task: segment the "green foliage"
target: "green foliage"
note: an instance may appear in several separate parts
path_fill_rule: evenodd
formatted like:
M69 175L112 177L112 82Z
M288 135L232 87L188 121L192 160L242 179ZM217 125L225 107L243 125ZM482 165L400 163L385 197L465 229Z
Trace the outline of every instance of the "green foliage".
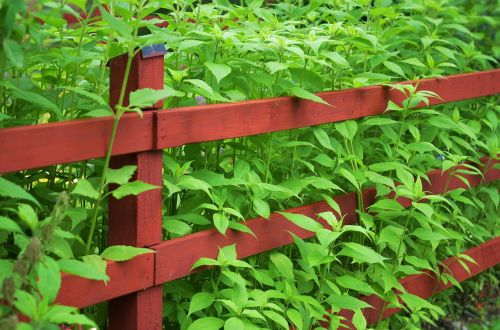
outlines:
M458 283L439 268L439 261L456 254L467 268L463 251L498 235L498 184L484 185L472 190L456 189L440 196L428 194L426 173L433 169L450 170L452 175L467 184L467 174L484 174L475 166L483 155L498 158L498 96L429 108L429 101L440 96L412 85L393 82L495 68L498 64L498 11L492 1L445 0L441 1L305 1L295 0L266 4L262 1L215 1L208 3L188 1L71 1L47 2L0 1L0 128L88 117L115 116L107 158L14 173L0 177L0 300L9 303L0 309L0 326L47 328L52 324L76 324L105 327L105 307L95 306L80 314L76 309L53 304L60 287L60 272L107 282L106 260L121 262L151 251L147 249L107 245L106 199L137 195L157 187L135 179L136 166L110 168L110 151L122 116L164 100L165 109L289 95L328 105L320 111L346 111L326 102L317 92L384 84L405 96L401 105L389 101L385 115L270 134L188 145L164 151L163 193L164 239L171 239L214 227L222 236L233 230L254 236L244 220L256 217L291 222L315 235L306 240L293 236L294 244L240 261L234 245L222 247L216 259L202 258L191 265L209 269L165 285L165 327L184 329L257 329L320 328L328 315L333 330L340 324L339 309L351 309L355 328L415 328L443 316L444 300L425 301L405 291L398 280L427 270L441 275L445 282ZM115 110L108 107L108 61L117 55L135 56L140 47L162 42L170 49L165 58L165 85L163 90L144 89L131 93L126 107L124 89ZM359 298L372 293L408 312L375 325L367 324L362 312L371 306ZM359 223L353 224L333 197L348 191L356 195ZM323 199L332 208L331 212L302 215L283 210ZM89 16L70 27L61 16L81 10ZM170 26L161 29L142 18L156 11ZM370 186L376 189L375 204L365 206L362 191ZM90 18L98 8L104 14L99 23ZM29 324L18 320L17 313L32 317ZM396 201L401 197L411 201L406 209Z

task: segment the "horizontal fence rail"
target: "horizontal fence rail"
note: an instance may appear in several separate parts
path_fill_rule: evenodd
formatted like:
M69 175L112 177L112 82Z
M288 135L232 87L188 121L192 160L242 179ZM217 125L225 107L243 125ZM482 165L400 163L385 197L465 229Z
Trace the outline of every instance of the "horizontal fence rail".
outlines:
M385 111L389 100L399 103L403 97L401 93L386 86L367 87L319 93L332 107L293 97L282 97L242 102L150 111L144 112L144 119L135 114L125 114L120 123L116 140L113 149L113 155L119 155L179 146L191 143L246 136L340 121L381 114ZM5 173L96 158L104 157L108 144L113 120L112 116L94 119L76 120L38 125L0 129L0 173ZM487 96L500 93L500 69L461 74L440 78L426 79L404 83L418 84L420 90L429 90L438 94L441 98L431 99L432 105Z
M239 259L293 243L291 232L303 239L313 237L313 233L296 226L278 213L273 213L269 219L257 218L246 221L246 225L254 232L255 236L232 230L223 235L212 229L161 242L161 217L162 199L161 190L157 189L137 196L118 201L111 198L109 202L108 243L151 247L155 254L142 255L125 262L107 262L107 273L110 279L107 283L64 274L57 302L77 307L84 307L109 300L109 329L162 329L162 284L187 276L202 269L190 269L200 257L216 258L220 247L235 243ZM249 101L161 110L161 102L144 112L143 119L136 114L126 114L121 119L112 153L112 166L137 165L137 179L156 185L162 185L162 149L193 143L248 136L383 114L389 101L400 104L405 95L387 86L367 87L319 93L332 107L293 97L282 97ZM103 157L106 153L113 123L113 117L98 118L0 129L0 174ZM441 97L431 99L429 104L434 105L482 97L500 93L500 69L460 74L446 77L396 83L418 85L419 90L428 90L436 93ZM451 273L459 282L500 263L500 237L463 252L476 259L478 265L470 265L471 273L467 273L454 257L443 260ZM153 57L134 57L126 93L143 88L161 89L163 85L163 56L158 54ZM399 280L407 291L425 298L448 287L431 274L425 272ZM458 166L450 172L432 171L428 173L429 182L423 182L423 188L433 194L441 194L453 189L470 187L452 173L462 168ZM481 158L479 164L485 176L460 174L468 179L471 187L499 179L498 156ZM125 57L121 56L111 61L110 94L111 108L116 103L117 93L123 82ZM394 308L383 308L384 301L375 295L362 298L375 308L363 310L369 324L376 322L383 311L382 319L398 311ZM357 202L355 194L351 193L334 197L345 216L343 224L351 224L359 221L356 214ZM316 219L318 213L332 210L324 201L285 210L292 213L300 213ZM363 205L373 205L377 194L373 187L363 190ZM339 314L347 318L346 327L351 327L352 312L342 310ZM399 198L398 202L405 207L411 206L411 200Z
M192 265L201 257L216 258L220 247L236 243L238 258L243 258L293 243L292 233L303 239L311 238L315 234L291 223L278 213L273 213L269 219L259 218L246 221L246 225L255 233L255 237L246 233L228 230L225 236L212 229L169 240L149 247L157 252L153 255L143 255L129 261L120 263L108 262L108 273L110 280L107 286L102 282L82 278L70 275L63 275L62 286L57 302L77 307L83 307L111 299L126 294L158 285L187 276L201 269L191 270ZM434 170L428 173L429 182L423 181L423 189L432 194L441 194L459 188L468 189L467 185L449 171ZM480 162L489 168L483 168L484 179L477 175L459 174L467 179L471 187L477 186L482 183L491 182L500 179L500 172L497 168L499 161L485 157ZM348 193L334 198L341 208L342 214L346 215L343 221L345 225L357 222L356 208L357 204L355 193ZM299 213L314 218L318 218L315 214L333 210L324 202L318 202L286 210L291 213ZM363 191L364 206L374 204L376 193L374 188L368 188ZM405 207L411 206L411 202L406 199L398 199L399 203ZM494 265L500 261L500 255L492 255L494 260L490 260ZM496 247L500 250L500 241L497 240ZM451 171L460 170L460 166Z
M458 282L462 282L494 266L500 262L500 236L486 242L478 246L463 252L463 254L467 255L473 259L477 263L471 263L462 259L469 269L465 269L459 262L457 257L451 257L442 261L442 264L448 269L443 273L447 273L454 277ZM436 274L429 272L422 272L424 273L408 276L399 281L407 292L425 299L452 286L450 282L446 284L441 281ZM374 308L363 308L363 313L369 325L375 324L380 320L384 319L400 311L400 308L387 308L387 304L379 297L375 295L361 297L360 299L366 302ZM346 321L341 329L356 329L351 322L353 316L353 312L349 310L343 310L338 314L345 317Z

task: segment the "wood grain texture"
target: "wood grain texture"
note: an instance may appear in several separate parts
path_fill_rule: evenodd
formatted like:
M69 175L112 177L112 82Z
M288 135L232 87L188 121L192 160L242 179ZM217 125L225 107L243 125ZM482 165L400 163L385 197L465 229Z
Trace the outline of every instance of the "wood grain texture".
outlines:
M319 93L324 98L335 106L335 108L291 97L283 97L242 102L181 108L156 111L145 115L143 119L134 114L126 114L120 125L119 132L113 152L114 155L178 146L189 143L238 137L340 121L381 114L386 108L388 99L401 100L400 93L381 86L368 87L331 92ZM101 157L105 155L112 123L112 118L101 118L0 129L0 173L4 173ZM420 80L420 88L437 92L444 99L432 99L431 104L444 103L496 94L500 92L500 69L463 74L436 79ZM153 124L154 113L158 118L158 127ZM142 81L149 79L147 75L143 75Z
M140 194L136 196L128 196L119 200L111 196L109 200L108 235L108 245L127 245L139 247L146 247L160 242L162 237L162 196L163 150L149 150L118 156L111 157L111 167L120 168L126 165L134 165L137 169L133 179L157 186L158 188ZM135 292L110 300L108 306L108 321L110 330L162 330L162 311L163 301L162 286L154 286L139 292ZM113 109L120 101L120 93L125 87L125 97L121 105L129 105L129 94L137 90L146 88L155 89L163 89L163 55L144 58L140 52L132 60L127 85L123 87L127 62L127 56L121 56L114 59L110 62L110 104ZM162 106L163 101L159 101L151 107L143 110L147 112ZM156 129L155 114L153 114L153 130Z
M461 265L456 257L450 257L442 262L448 269L448 273L454 277L458 282L462 282L500 263L500 236L464 252L467 255L476 261L476 264L464 261L470 269L470 273ZM438 279L434 273L424 272L420 274L413 275L403 278L400 282L407 292L426 299L439 292L451 287L451 283L445 284ZM375 324L379 319L384 319L400 311L400 308L387 308L382 299L374 295L359 298L369 304L374 308L367 308L362 311L366 319L368 324ZM347 319L347 322L343 323L343 329L356 329L351 322L353 315L353 311L343 310L339 314Z
M113 300L113 303L109 304L108 311L110 316L109 323L109 329L154 330L159 330L163 329L162 321L163 321L162 309L163 299L163 286L155 286L146 290L132 293L120 297Z
M0 174L15 171L96 158L104 157L112 129L113 121L111 117L69 121L31 126L24 126L4 129L0 129ZM154 134L153 113L145 113L142 119L136 114L125 114L120 122L112 154L117 155L153 149L153 140Z
M57 303L81 308L95 304L133 292L148 288L154 285L154 254L147 254L138 256L131 260L123 262L107 262L107 273L110 279L108 282L86 279L74 275L62 274L62 284L56 301Z
M320 96L334 107L292 97L283 97L235 103L220 104L172 109L158 112L158 128L157 147L162 148L179 146L184 144L223 139L259 134L365 117L382 114L385 110L390 99L398 103L403 99L401 92L382 86L372 86L362 88L350 89L339 91L318 93ZM438 104L496 94L500 92L500 70L495 70L450 76L438 79L427 79L419 81L420 90L430 90L439 94L442 99L432 99L431 104Z
M162 237L162 183L163 155L161 150L157 151L149 151L112 157L111 168L120 168L126 165L133 165L137 166L137 170L133 180L138 180L160 187L143 193L137 196L128 196L118 200L113 197L109 197L108 241L108 245L129 245L142 247L151 245L160 242Z
M163 154L161 150L155 150L112 157L112 167L119 168L125 165L137 165L137 171L133 179L142 181L160 187L143 193L137 196L129 196L120 200L110 197L109 202L108 235L108 245L128 245L142 247L148 246L160 242L162 237L162 182ZM162 286L153 286L138 292L133 292L109 301L109 330L132 330L136 329L145 330L162 329L162 305L163 301Z
M258 218L249 220L245 223L256 233L257 238L246 234L229 230L226 236L220 234L214 230L204 231L160 243L150 247L158 251L155 255L154 270L151 261L144 261L145 256L140 256L130 261L119 263L109 262L108 274L112 280L105 286L103 282L84 279L76 276L63 275L63 284L58 298L58 302L78 307L83 307L170 281L191 274L191 266L201 257L216 257L220 247L236 243L238 258L242 258L294 242L288 232L292 232L303 239L314 236L312 233L294 225L276 213L269 219ZM343 213L347 213L344 224L351 224L357 222L357 217L354 212L357 202L354 193L334 197L340 206ZM425 189L431 193L438 194L444 192L444 183L448 177L439 170L435 170L428 173L430 182ZM287 212L303 214L315 218L317 213L331 210L325 202L318 202L287 210ZM482 161L489 166L485 182L489 182L500 179L500 170L492 167L499 161L483 157ZM371 205L375 199L375 189L365 189L363 193L365 205ZM449 181L449 187L466 187L458 178L452 177ZM470 177L471 186L475 186L481 183L480 179ZM147 255L150 259L154 255ZM153 280L153 272L156 278Z
M192 274L191 267L200 257L216 258L219 248L232 244L236 244L238 258L243 258L293 243L292 233L303 239L312 237L314 234L295 225L278 213L273 213L269 219L259 218L246 221L246 225L255 233L255 236L229 229L224 236L214 229L204 231L166 241L152 247L157 251L155 264L156 268L155 284L159 284L177 279ZM468 189L467 185L457 177L451 175L449 171L442 174L440 169L428 172L429 182L423 182L423 189L432 194L440 194L448 190L460 188ZM345 215L344 224L351 224L357 221L356 209L357 203L355 194L350 194L335 196L334 198L341 208L341 212ZM302 214L317 219L316 213L332 211L330 207L324 202L315 203L286 210L286 212ZM486 157L482 159L483 164L489 164L485 183L500 179L500 170L493 167L498 161ZM376 192L374 188L368 188L363 191L363 203L366 207L374 203ZM464 175L472 187L482 183L481 177L477 175ZM411 201L403 199L398 199L399 203L405 207L410 206ZM459 165L455 170L460 169Z

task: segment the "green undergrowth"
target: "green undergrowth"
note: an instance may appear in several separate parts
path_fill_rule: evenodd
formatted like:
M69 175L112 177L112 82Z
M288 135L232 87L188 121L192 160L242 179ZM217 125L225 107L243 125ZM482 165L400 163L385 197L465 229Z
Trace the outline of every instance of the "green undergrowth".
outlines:
M460 253L499 235L498 182L486 183L471 189L448 190L449 180L442 195L434 195L424 189L429 170L448 171L467 186L467 175L483 176L480 157L498 158L498 96L419 108L415 106L441 97L434 93L393 82L496 68L500 51L497 39L498 7L492 1L287 1L274 4L251 0L235 6L226 1L201 4L194 1L68 1L0 2L0 128L114 114L108 106L108 61L118 54L137 55L139 47L157 43L166 44L164 91L140 90L130 95L130 104L126 105L123 85L115 116L114 131L124 113L135 112L164 98L165 108L208 104L289 95L325 104L314 92L385 84L403 94L403 104L388 103L384 115L248 137L193 144L164 150L163 193L163 239L173 239L211 228L223 235L230 229L253 235L244 220L259 217L267 219L275 212L315 235L305 241L294 236L294 244L238 261L235 245L220 247L218 259L200 259L193 267L212 266L207 270L164 285L164 327L176 329L283 329L336 328L344 320L336 313L343 308L353 310L355 328L413 329L438 323L457 308L444 293L426 301L405 291L397 280L424 271L437 272L442 280L458 286L456 280L440 268L440 261L456 255L464 266L475 261ZM79 310L55 304L61 271L99 281L107 281L106 260L123 261L151 250L121 246L107 247L107 199L140 194L157 187L133 179L137 167L109 168L112 139L106 158L1 175L0 179L0 298L0 328L57 329L56 324L79 324L107 329L107 305L102 304ZM358 298L372 293L407 311L375 324L367 325L361 310L371 307ZM343 226L344 215L333 197L350 192L357 194L359 223ZM332 209L313 218L282 211L316 201L326 201ZM101 20L89 18L69 27L62 17L79 9L91 16L97 9L105 12ZM375 186L377 199L373 205L363 205L362 190ZM169 22L167 29L153 26L159 19L141 20L152 13ZM412 201L406 210L394 200L401 196ZM31 318L32 322L17 318L21 313ZM336 112L335 103L323 110ZM317 221L322 218L329 226L323 228Z

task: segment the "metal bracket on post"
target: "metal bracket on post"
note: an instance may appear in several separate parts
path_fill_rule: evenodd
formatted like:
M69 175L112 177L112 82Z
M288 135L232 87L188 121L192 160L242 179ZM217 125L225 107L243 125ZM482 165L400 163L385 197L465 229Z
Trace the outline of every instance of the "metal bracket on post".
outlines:
M136 196L129 196L119 200L110 197L109 202L108 235L108 245L129 245L139 247L146 247L160 242L162 238L162 189L155 189ZM110 330L162 330L162 312L163 296L162 285L110 300L108 309ZM163 56L165 52L163 45L152 45L144 48L133 58L125 93L124 106L128 105L128 95L135 90L146 88L163 89L164 69ZM162 183L163 154L162 150L154 150L112 157L111 167L120 168L126 165L133 165L137 167L134 180L140 180L161 187ZM115 107L118 101L123 82L126 64L128 60L126 54L110 60L110 106ZM144 111L158 109L163 106L163 101L159 102ZM150 269L144 271L149 272L155 271Z

